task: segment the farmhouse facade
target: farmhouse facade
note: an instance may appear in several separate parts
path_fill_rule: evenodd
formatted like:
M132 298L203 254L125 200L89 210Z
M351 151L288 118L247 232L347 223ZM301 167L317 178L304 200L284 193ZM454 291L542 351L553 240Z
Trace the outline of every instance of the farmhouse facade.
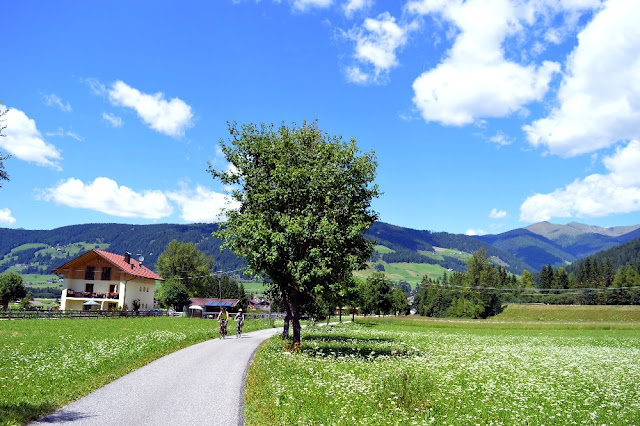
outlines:
M140 310L149 310L154 308L154 299L156 282L165 280L128 254L120 255L97 249L93 249L54 269L53 273L63 275L63 286L60 305L61 310L89 310L93 309L110 310L118 308L125 308L131 311L137 305Z

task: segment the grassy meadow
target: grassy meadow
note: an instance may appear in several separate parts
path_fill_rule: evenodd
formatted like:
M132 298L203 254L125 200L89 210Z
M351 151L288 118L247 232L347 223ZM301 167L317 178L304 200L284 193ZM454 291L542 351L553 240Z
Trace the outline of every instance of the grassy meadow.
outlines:
M374 425L426 424L451 425L569 424L610 425L640 424L640 307L603 307L575 307L511 306L493 321L471 320L432 320L418 317L400 318L360 318L353 324L304 330L302 351L291 353L279 338L271 338L258 351L248 374L245 395L245 418L248 425L276 424L333 425L367 424Z
M218 336L217 322L191 318L150 317L143 318L28 320L0 321L0 425L24 424L50 412L162 356L182 348ZM268 321L246 320L244 332L270 327Z
M375 262L384 266L384 273L387 278L394 281L408 281L414 289L422 280L425 275L433 279L442 278L443 274L447 269L437 264L417 263L388 263L380 259ZM464 262L471 257L471 254L457 250L434 247L434 252L430 251L419 251L420 254L435 260L443 260L445 255L456 258ZM355 271L354 275L361 278L366 278L375 272L374 265L367 262L367 269L359 271ZM396 251L383 245L375 245L375 251L381 255L394 252Z

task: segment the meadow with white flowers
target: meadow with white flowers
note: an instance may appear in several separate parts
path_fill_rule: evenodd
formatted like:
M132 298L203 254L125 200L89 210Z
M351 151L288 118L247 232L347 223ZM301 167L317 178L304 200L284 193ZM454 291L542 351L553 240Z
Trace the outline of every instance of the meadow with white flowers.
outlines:
M293 352L276 336L260 348L249 371L245 396L245 417L248 425L274 424L287 425L393 425L397 424L482 425L538 424L553 425L585 424L592 425L639 425L640 418L640 324L554 323L535 324L514 322L496 323L477 321L437 321L388 319L358 319L355 324L309 329L304 332L301 352Z
M218 336L217 322L192 318L148 317L142 318L32 320L0 321L0 425L24 424L50 412L162 356L187 346ZM270 327L268 321L247 320L244 328L245 332Z

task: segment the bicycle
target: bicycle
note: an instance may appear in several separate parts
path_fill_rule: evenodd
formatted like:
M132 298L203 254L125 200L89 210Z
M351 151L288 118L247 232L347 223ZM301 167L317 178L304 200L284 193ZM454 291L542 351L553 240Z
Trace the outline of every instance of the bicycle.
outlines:
M219 338L221 339L225 339L227 334L227 320L220 320Z
M243 323L242 321L238 321L236 329L236 334L237 338L241 338Z

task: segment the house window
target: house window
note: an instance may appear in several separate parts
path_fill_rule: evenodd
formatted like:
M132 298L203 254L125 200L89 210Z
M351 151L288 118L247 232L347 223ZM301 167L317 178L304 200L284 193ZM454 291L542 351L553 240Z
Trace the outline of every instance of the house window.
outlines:
M110 267L106 267L102 269L102 275L101 279L104 280L110 280L111 278L111 269Z
M85 275L85 279L88 280L94 280L95 278L95 267L89 266L86 268Z
M85 291L91 293L93 293L94 284L86 283L85 286Z
M109 292L112 293L116 293L117 291L117 284L114 284L109 286Z

